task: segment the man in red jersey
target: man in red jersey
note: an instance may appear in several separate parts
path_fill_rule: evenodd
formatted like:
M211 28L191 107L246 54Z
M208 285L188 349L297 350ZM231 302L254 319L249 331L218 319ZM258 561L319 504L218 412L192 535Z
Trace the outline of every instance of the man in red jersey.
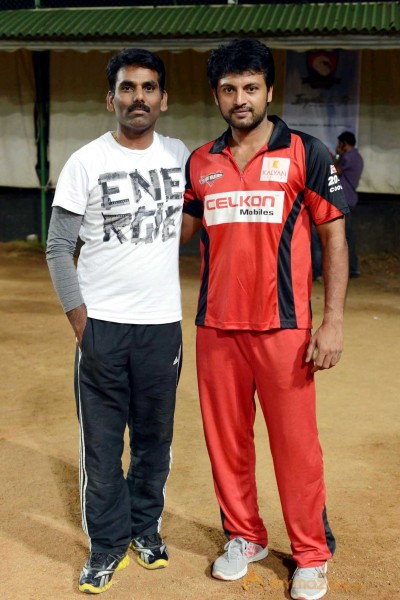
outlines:
M343 216L348 210L337 173L327 149L319 140L301 132L290 130L280 118L267 115L267 107L272 98L274 78L274 63L270 50L254 38L233 41L213 51L207 65L208 76L216 103L229 128L222 136L194 151L188 160L182 240L187 242L202 226L201 239L202 268L197 317L197 369L203 423L224 530L228 539L224 554L213 563L212 574L216 579L235 580L246 574L248 563L265 558L268 553L266 528L259 515L255 475L254 419L256 390L266 422L284 518L297 566L290 593L294 599L318 599L327 592L326 565L336 546L326 515L322 454L316 424L314 372L334 366L339 361L343 345L343 312L348 274L348 261ZM310 249L311 219L315 222L322 241L325 282L324 320L312 336L310 304L312 280Z

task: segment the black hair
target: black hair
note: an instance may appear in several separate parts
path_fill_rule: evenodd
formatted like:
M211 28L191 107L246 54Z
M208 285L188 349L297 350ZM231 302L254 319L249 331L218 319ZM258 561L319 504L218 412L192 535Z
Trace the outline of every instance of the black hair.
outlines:
M158 75L158 81L161 93L165 92L165 80L166 76L164 63L160 57L144 49L127 48L111 58L108 63L106 68L106 72L110 91L114 94L118 70L126 66L137 66L150 69L156 71Z
M351 146L356 146L356 138L354 134L352 132L348 131L344 131L338 136L338 140L341 142L347 143Z
M229 73L241 74L247 71L255 73L263 73L268 90L273 84L275 77L275 69L273 56L269 48L256 39L245 38L234 40L226 44L221 45L216 49L212 51L207 63L207 75L212 89L216 91L219 80Z

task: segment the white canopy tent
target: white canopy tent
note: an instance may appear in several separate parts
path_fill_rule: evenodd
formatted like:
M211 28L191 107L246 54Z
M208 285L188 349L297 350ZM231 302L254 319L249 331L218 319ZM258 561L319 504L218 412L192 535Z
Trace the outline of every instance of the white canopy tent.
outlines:
M50 129L48 157L50 163L49 186L55 186L62 166L73 151L107 130L115 128L115 116L106 112L105 99L107 91L105 67L112 52L66 50L52 49L50 56ZM358 146L365 160L365 167L359 191L395 194L400 192L400 171L398 167L400 156L400 88L397 83L400 70L400 49L361 49L361 68ZM13 52L0 51L0 186L39 187L39 180L36 173L37 151L34 126L35 89L30 50L20 49ZM161 133L183 139L189 148L193 149L219 134L225 126L212 99L205 73L207 53L187 49L180 52L159 51L167 67L167 87L169 95L169 109L159 120L158 129ZM274 54L277 65L277 77L273 101L269 109L270 113L282 114L284 70L286 53L284 49L275 49Z

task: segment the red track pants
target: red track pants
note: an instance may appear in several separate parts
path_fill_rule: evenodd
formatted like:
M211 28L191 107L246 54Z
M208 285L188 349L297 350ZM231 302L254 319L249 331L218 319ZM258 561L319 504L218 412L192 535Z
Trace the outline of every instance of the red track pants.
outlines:
M293 556L299 567L318 566L333 556L335 541L326 518L322 451L319 443L316 421L315 388L311 367L305 363L305 355L310 335L309 330L233 331L199 327L197 331L197 367L200 398L205 436L212 467L215 490L221 508L224 530L230 539L240 536L263 546L267 544L267 531L259 515L255 474L255 453L253 427L256 409L254 396L256 390L265 419L284 518L291 543Z

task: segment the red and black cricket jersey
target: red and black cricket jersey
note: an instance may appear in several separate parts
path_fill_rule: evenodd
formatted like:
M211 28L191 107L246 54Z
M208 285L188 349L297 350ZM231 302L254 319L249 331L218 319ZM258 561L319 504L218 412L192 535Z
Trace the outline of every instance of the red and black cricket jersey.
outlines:
M310 245L311 218L317 225L339 217L348 212L341 185L328 150L319 140L307 134L289 129L281 119L271 116L274 127L269 143L259 150L241 172L228 147L229 130L216 140L200 147L191 154L187 164L184 212L202 219L201 246L201 283L196 324L224 329L253 330L261 331L278 328L311 328L310 304L312 277Z

